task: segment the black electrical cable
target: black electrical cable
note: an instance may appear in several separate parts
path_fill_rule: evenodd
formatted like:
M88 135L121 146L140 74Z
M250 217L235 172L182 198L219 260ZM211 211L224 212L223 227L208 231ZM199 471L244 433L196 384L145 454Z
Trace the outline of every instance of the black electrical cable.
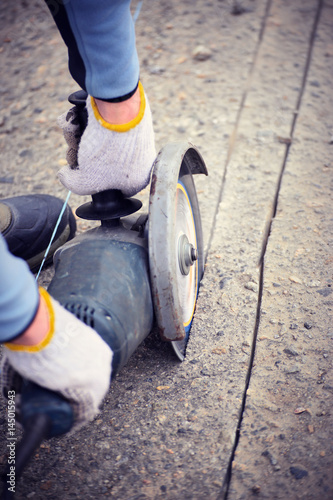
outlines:
M26 422L23 436L17 448L15 460L15 483L17 483L25 467L32 456L44 439L48 437L51 424L51 418L45 414L37 414L32 417ZM8 464L2 478L3 482L3 490L1 500L13 500L15 493L9 490L9 486L7 482L10 469Z

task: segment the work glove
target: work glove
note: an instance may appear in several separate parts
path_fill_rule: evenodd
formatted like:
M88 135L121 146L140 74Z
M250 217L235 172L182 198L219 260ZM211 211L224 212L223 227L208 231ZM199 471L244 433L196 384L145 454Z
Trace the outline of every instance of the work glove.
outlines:
M102 118L92 97L88 96L86 103L88 122L81 138L79 140L80 127L76 111L72 111L58 118L58 123L61 127L69 147L67 154L68 165L62 168L58 174L61 182L66 188L79 195L91 195L109 189L120 189L126 197L132 196L140 191L149 184L151 171L156 155L152 117L148 101L140 81L139 83L141 105L138 116L127 124L114 125L107 122Z
M43 387L61 393L70 403L73 409L74 417L74 428L77 429L87 422L93 419L98 412L101 403L109 387L111 374L112 352L110 348L93 329L86 325L65 309L44 290L40 288L41 299L45 301L49 316L49 330L44 340L36 346L26 346L10 343L4 344L4 355L2 375L3 393L13 388L19 389L20 380L17 374Z
M63 134L68 146L68 149L66 155L66 159L68 164L71 169L78 169L78 149L82 134L79 116L77 107L75 106L67 112L61 115L58 119L58 125L62 128Z

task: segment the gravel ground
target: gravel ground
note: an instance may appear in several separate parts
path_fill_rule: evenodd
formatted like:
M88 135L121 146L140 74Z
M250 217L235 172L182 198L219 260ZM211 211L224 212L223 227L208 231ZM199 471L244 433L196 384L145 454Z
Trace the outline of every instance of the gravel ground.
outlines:
M17 499L113 498L118 499L252 499L329 499L333 497L332 462L332 281L332 203L331 199L332 155L333 0L311 0L162 1L150 3L144 1L136 26L143 81L153 112L158 150L171 141L190 141L198 147L208 167L209 175L195 177L204 230L206 265L185 362L180 363L154 329L113 382L98 418L75 435L47 441L38 450L17 486ZM3 0L0 6L0 53L2 69L0 136L0 198L29 193L49 193L65 198L66 192L55 175L65 161L66 147L55 118L68 109L67 97L76 87L67 72L66 51L44 3ZM7 461L5 436L0 437L0 460L3 468ZM47 286L53 275L52 265L41 274L40 285ZM75 208L89 198L71 195L70 205ZM78 220L78 233L95 225ZM5 429L6 415L3 403L0 418ZM146 205L148 194L147 189L139 195Z

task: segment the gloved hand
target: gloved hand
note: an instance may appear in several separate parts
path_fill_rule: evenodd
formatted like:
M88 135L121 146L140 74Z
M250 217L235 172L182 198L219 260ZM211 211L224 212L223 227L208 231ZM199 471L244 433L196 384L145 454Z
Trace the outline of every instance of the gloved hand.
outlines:
M66 310L44 290L40 289L41 300L45 302L49 318L49 330L44 340L37 345L31 346L26 346L10 343L4 344L4 361L3 366L7 366L7 379L8 377L8 364L21 376L49 389L60 392L72 404L75 420L74 425L76 429L94 418L98 411L99 406L109 387L111 374L112 350L93 329L86 325Z
M78 168L78 157L77 159L79 145L81 138L81 128L77 109L75 106L65 113L58 118L58 125L62 128L64 137L68 145L68 149L66 155L66 159L71 169L75 169Z
M120 189L126 197L133 196L149 184L152 166L156 155L152 118L148 100L139 81L140 109L137 117L125 124L111 124L105 121L100 114L94 99L88 95L86 103L88 118L88 124L80 140L80 128L76 113L73 109L58 118L58 123L62 129L69 148L67 152L67 160L69 165L62 168L58 173L60 180L66 188L80 195L91 195L109 189Z

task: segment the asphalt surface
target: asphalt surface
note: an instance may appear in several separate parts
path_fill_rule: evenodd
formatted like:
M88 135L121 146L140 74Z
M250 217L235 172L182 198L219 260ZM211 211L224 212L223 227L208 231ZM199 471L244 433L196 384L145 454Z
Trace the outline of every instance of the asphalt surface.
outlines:
M198 147L207 165L209 176L195 176L204 232L206 264L185 361L181 364L154 329L113 382L98 418L76 434L45 442L32 459L17 487L17 498L49 499L202 499L333 499L332 396L333 386L332 255L333 41L333 2L309 0L173 1L143 2L136 26L142 79L154 115L157 149L172 141L188 141ZM4 2L0 6L1 61L0 198L42 192L67 197L55 174L65 160L66 147L55 119L68 108L66 98L76 87L68 75L65 49L43 2ZM0 439L0 459L3 468L7 461L5 434ZM40 284L47 287L53 272L52 266L41 273ZM88 199L72 195L70 202L73 209ZM79 233L89 229L93 224L78 220ZM2 402L1 425L6 426L5 402ZM149 194L148 188L140 195L146 205Z

